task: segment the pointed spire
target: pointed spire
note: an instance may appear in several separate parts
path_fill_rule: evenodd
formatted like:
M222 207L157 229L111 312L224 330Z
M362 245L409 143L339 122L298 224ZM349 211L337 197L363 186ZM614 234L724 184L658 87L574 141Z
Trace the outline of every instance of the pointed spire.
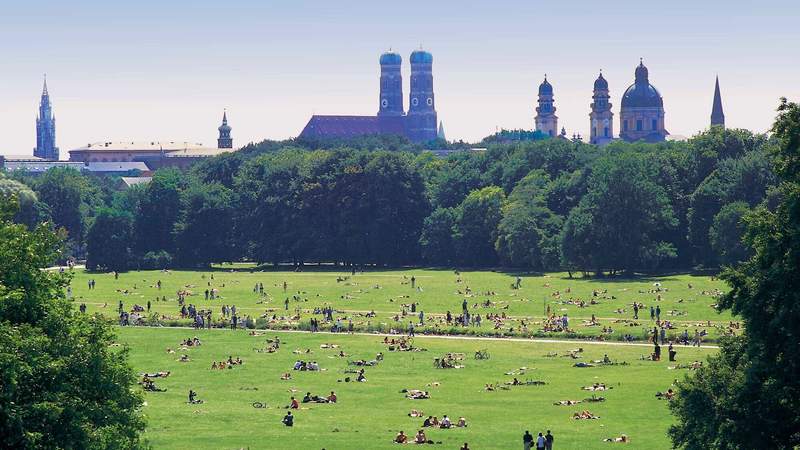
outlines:
M443 124L443 123L440 119L439 126L437 136L439 139L446 140Z
M45 73L43 77L44 77L43 88L42 96L49 96L47 86L46 73Z
M718 126L725 127L725 119L722 105L720 89L718 75L716 78L714 95L712 107L711 120L711 126Z
M225 125L227 125L227 122L226 109L224 109L222 123Z

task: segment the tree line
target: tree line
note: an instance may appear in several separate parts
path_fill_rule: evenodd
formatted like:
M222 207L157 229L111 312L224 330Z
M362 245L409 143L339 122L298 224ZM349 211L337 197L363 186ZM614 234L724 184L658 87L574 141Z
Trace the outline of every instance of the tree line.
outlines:
M617 142L601 147L563 139L488 139L486 151L463 151L441 158L400 138L367 137L341 142L266 141L198 163L191 170L159 169L149 184L120 189L113 179L85 176L69 169L53 169L38 177L10 173L0 181L0 188L21 194L17 220L30 226L45 220L67 231L73 255L85 256L91 269L124 270L133 268L194 267L223 261L252 260L261 263L320 263L502 267L594 273L640 272L724 266L746 259L751 254L741 242L744 214L762 204L775 203L777 180L770 165L774 139L744 130L714 128L683 142L651 144ZM436 145L465 149L465 143Z

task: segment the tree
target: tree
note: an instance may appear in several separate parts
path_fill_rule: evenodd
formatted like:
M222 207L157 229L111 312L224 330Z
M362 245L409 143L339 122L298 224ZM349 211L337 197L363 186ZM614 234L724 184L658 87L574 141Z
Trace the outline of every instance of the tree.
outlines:
M212 262L218 262L229 261L235 258L235 248L233 242L233 219L235 208L233 192L221 184L205 184L195 183L182 193L182 200L181 217L175 228L176 258L179 265L190 266L206 265Z
M40 201L48 205L49 214L55 226L66 229L70 239L79 245L82 245L89 217L91 217L96 207L102 204L99 191L88 179L72 168L51 168L34 181L34 188Z
M98 270L125 271L131 266L131 250L133 231L133 217L129 212L106 208L99 211L87 235L87 255L86 268L90 270Z
M748 203L741 201L737 201L724 206L714 218L712 225L709 231L709 238L711 247L718 256L720 265L731 265L746 260L750 255L749 249L744 244L742 240L745 230L745 226L743 219L750 210Z
M753 257L741 265L727 269L721 277L731 285L731 291L721 299L720 309L729 309L741 318L745 326L743 336L722 342L719 355L709 358L709 364L678 384L679 394L669 406L679 421L669 430L674 446L690 449L793 448L800 446L800 376L800 361L797 357L798 337L800 333L800 259L796 256L800 245L800 112L800 105L783 100L773 130L779 144L774 153L774 169L781 181L780 186L783 196L775 212L762 206L747 215L745 241L753 250Z
M558 238L562 225L562 219L546 207L546 194L550 181L548 175L543 170L534 170L517 183L503 208L503 217L498 225L497 238L495 245L497 253L505 264L517 267L528 267L538 270L558 268L559 263L559 243Z
M69 283L69 275L43 270L57 258L61 247L61 238L43 224L29 231L25 226L9 222L16 209L7 199L0 199L0 380L0 448L42 448L131 449L143 447L139 435L145 427L140 411L142 396L133 391L134 374L127 362L127 348L117 349L109 345L115 340L110 325L100 318L75 313L71 302L65 298L64 290Z
M138 209L135 216L134 237L135 244L134 251L137 255L143 255L149 252L165 251L169 253L174 253L174 239L173 232L181 211L181 191L186 187L186 175L175 169L162 169L157 171L145 189L145 195L140 199Z
M662 260L674 256L674 248L669 244L658 239L660 233L677 225L670 203L662 187L655 182L656 168L648 158L636 153L624 153L599 159L593 166L589 182L589 190L568 218L562 242L563 254L569 258L568 263L585 270L586 261L591 261L592 269L599 273L605 270L613 272L653 268ZM574 238L577 242L566 242Z
M453 238L454 228L457 218L457 210L454 208L438 208L425 218L420 238L421 251L423 260L430 264L439 265L448 265L453 263L456 258Z
M496 186L491 186L472 191L458 207L457 219L455 227L454 240L458 261L463 264L473 266L490 266L497 263L497 255L495 251L495 243L497 239L497 228L502 218L502 210L505 199L505 195L502 189Z
M18 209L13 218L15 222L25 224L31 229L40 223L49 219L47 206L40 202L35 192L26 185L18 181L6 178L0 174L0 198L8 199L15 195L18 205Z

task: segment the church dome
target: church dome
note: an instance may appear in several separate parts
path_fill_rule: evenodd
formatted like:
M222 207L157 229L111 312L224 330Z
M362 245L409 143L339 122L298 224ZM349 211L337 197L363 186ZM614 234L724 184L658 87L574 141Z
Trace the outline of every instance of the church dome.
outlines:
M553 88L551 84L547 81L546 76L544 80L540 85L538 91L539 96L540 95L552 95L553 93Z
M594 90L608 90L608 83L604 78L601 72L600 74L594 83Z
M380 65L401 65L402 61L402 58L400 54L390 51L389 52L383 53L380 57Z
M621 107L663 107L663 100L661 95L655 87L649 83L648 74L648 70L641 61L635 72L635 83L628 88L623 95L621 103Z
M412 52L410 56L410 62L413 64L432 64L433 60L432 54L426 51L422 50L417 50Z

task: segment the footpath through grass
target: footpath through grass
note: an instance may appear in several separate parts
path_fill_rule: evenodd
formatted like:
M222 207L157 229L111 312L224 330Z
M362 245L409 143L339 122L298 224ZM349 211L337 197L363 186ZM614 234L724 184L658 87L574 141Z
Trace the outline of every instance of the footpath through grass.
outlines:
M669 321L668 340L678 337L686 330L691 338L695 330L708 332L707 340L715 340L721 333L737 332L728 328L731 317L729 313L718 314L714 308L719 294L727 288L723 282L709 277L679 275L653 278L613 279L571 279L565 274L531 275L521 274L521 288L513 289L517 274L485 271L463 272L423 269L369 271L353 275L344 271L314 271L298 272L258 271L253 266L236 265L209 271L133 271L120 274L117 280L113 275L77 271L71 289L76 303L85 303L89 312L99 312L116 319L119 301L128 312L136 305L145 306L150 300L151 314L144 314L149 324L188 325L189 321L179 316L178 291L184 292L186 303L213 312L214 326L225 326L228 322L221 315L222 305L236 305L239 317L250 316L257 328L306 328L315 308L330 306L336 310L334 317L348 327L351 320L355 330L374 331L407 330L410 322L414 321L418 332L458 334L538 336L617 339L627 334L638 340L645 340L655 324L650 317L650 308L660 307L662 321ZM464 328L445 324L444 315L449 311L454 316L460 315L464 299L468 304L470 315L482 317L481 325ZM548 311L555 316L568 314L570 332L546 331L543 319ZM634 319L633 302L644 304L638 320ZM263 284L264 292L253 292L256 283ZM96 280L95 289L88 290L88 280ZM424 312L424 326L419 325L419 311ZM205 290L213 291L215 299L205 297ZM496 316L496 320L486 320L487 315ZM593 315L596 323L588 324Z
M413 408L441 418L446 414L455 421L462 416L468 420L468 428L425 429L429 439L443 443L432 448L457 449L466 441L475 450L520 448L522 432L553 431L557 448L604 448L615 445L602 440L627 434L631 448L670 448L666 432L672 421L666 401L655 398L656 391L666 391L675 379L685 376L687 369L669 369L677 363L640 360L650 348L626 345L585 345L577 360L564 355L582 345L486 340L443 339L416 337L413 345L428 349L424 352L390 352L380 336L267 332L255 337L247 331L134 328L119 328L119 341L131 345L131 361L137 372L171 371L170 377L153 379L165 392L146 392L147 439L157 448L184 449L397 449L391 440L400 429L413 436L424 420L407 416ZM306 392L324 396L335 390L338 404L302 404L292 429L280 424L292 395L300 399ZM367 369L365 383L343 382L351 359L373 359L378 352L384 352L384 361ZM434 369L433 359L449 352L465 353L462 369ZM605 402L560 406L553 402L588 399L593 394L581 388L601 382L612 389L594 394L605 398ZM679 347L678 362L684 364L703 359L716 350ZM501 385L514 379L544 381L545 385L515 386L488 392L484 388L488 382ZM245 363L232 369L210 370L212 362L229 358L241 357ZM322 372L292 371L297 359L319 362ZM629 364L575 368L574 363L601 360L606 354L614 361ZM429 390L430 400L407 400L400 389ZM283 343L275 354L255 352L277 335ZM197 335L203 345L180 350L180 341ZM587 409L600 419L574 420L573 413ZM204 404L186 404L188 389L194 389ZM477 349L489 350L489 360L474 360ZM320 349L324 343L337 344L339 349ZM263 402L268 408L255 409L252 402ZM291 372L292 380L280 380L284 372ZM182 354L188 355L190 362L177 362ZM337 356L341 350L349 356Z

